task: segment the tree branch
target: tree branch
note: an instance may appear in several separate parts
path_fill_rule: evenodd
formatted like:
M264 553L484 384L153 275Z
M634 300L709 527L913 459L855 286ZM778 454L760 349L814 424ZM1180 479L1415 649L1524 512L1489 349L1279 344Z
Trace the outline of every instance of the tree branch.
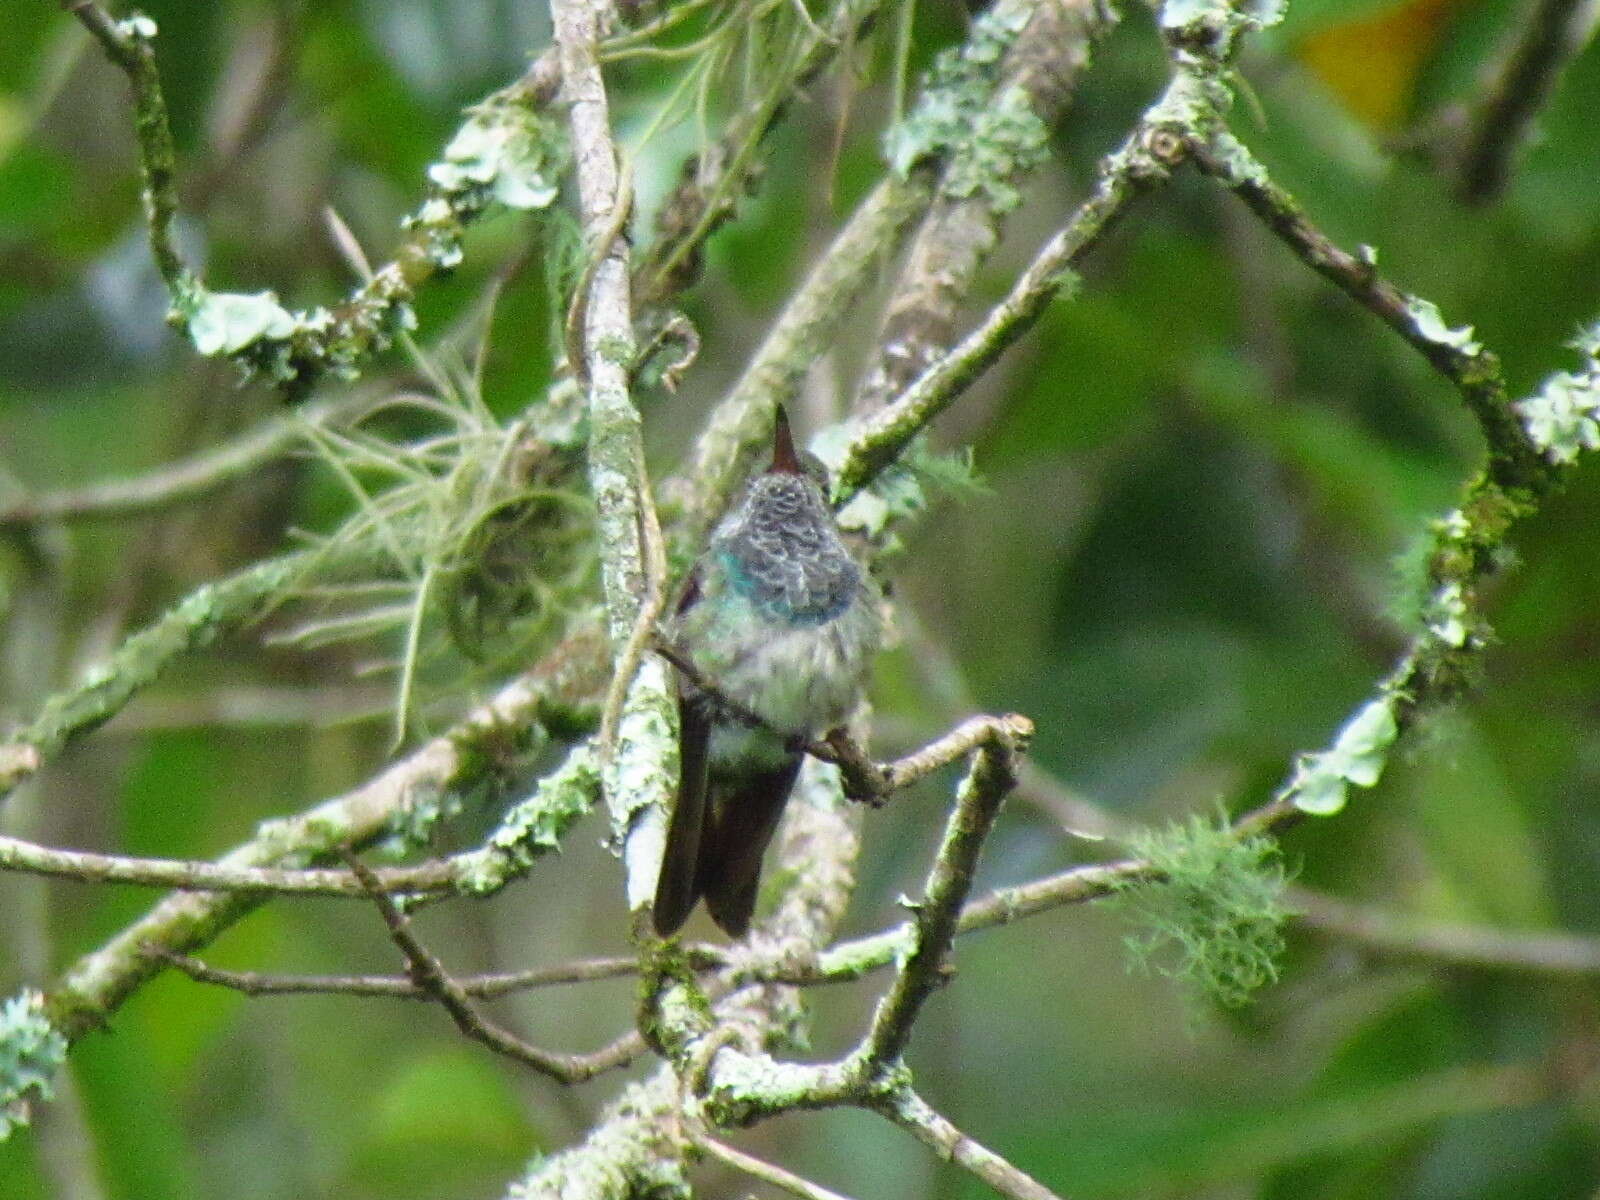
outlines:
M974 188L967 163L943 165L936 200L917 229L889 302L876 351L852 405L857 414L872 413L905 389L945 350L953 334L958 309L983 263L998 242L1003 218L1017 202L1016 185L1047 153L1042 149L1006 155L1006 169ZM994 102L978 111L988 116L1018 95L1023 103L1010 111L1018 124L1024 110L1036 118L1040 132L1057 123L1068 109L1074 89L1089 66L1092 46L1116 24L1116 14L1104 0L1024 0L1019 4L997 3L988 14L1001 28L1019 29L1001 61Z
M287 975L222 969L151 943L146 950L196 981L233 990L252 996L327 994L428 1000L432 996L410 977L379 975ZM597 958L519 971L456 977L455 982L465 996L488 999L542 987L625 977L638 973L638 961L633 958ZM381 890L391 891L381 874L374 871L375 881Z
M246 622L283 595L292 581L311 568L332 574L366 560L369 552L362 547L346 546L320 551L302 551L263 561L222 580L202 586L145 629L125 639L114 653L76 685L51 697L31 723L12 733L0 747L0 799L62 750L74 738L93 729L114 715L140 690L151 683L180 655L208 644L222 632Z
M853 1059L865 1077L876 1078L897 1065L909 1038L911 1028L928 996L946 980L945 963L973 877L978 855L1004 800L1016 783L1016 763L1032 734L1032 723L1015 716L986 725L984 740L977 743L970 770L959 787L942 842L926 881L923 899L914 911L910 952L876 1010L868 1034Z
M1304 925L1323 934L1351 941L1382 953L1477 969L1588 977L1600 973L1600 938L1537 931L1513 932L1468 925L1431 922L1369 906L1354 904L1302 887L1290 887L1285 899Z
M295 816L270 822L218 863L227 869L292 866L332 854L340 845L362 845L402 829L420 839L438 816L440 792L470 784L495 767L494 742L500 729L535 721L546 704L568 705L593 687L583 672L560 660L513 681L444 736L434 738L357 789ZM200 948L263 901L266 893L203 891L170 896L69 969L46 1000L53 1024L71 1041L102 1025L130 994L161 970L162 963L147 948L152 944L183 954Z
M814 1183L781 1167L727 1145L703 1130L692 1133L693 1144L701 1151L735 1169L805 1200L850 1200L850 1198Z
M968 1136L930 1106L907 1085L874 1103L873 1109L930 1147L940 1158L963 1168L1003 1195L1018 1200L1063 1200L1059 1196L995 1153Z
M1099 242L1137 194L1167 179L1171 168L1181 159L1181 145L1168 132L1174 99L1193 84L1181 73L1114 154L1102 161L1095 190L1063 228L1044 245L1007 294L966 337L918 376L894 401L860 423L839 472L835 499L842 504L872 480L928 422L940 413L1033 324L1051 300L1072 282L1072 268Z
M1600 0L1534 0L1521 29L1501 57L1501 62L1471 113L1466 143L1459 161L1458 195L1468 204L1484 204L1498 199L1505 190L1516 155L1529 136L1536 117L1547 102L1561 75L1590 41L1600 20Z
M1481 427L1489 444L1491 477L1503 487L1542 490L1550 484L1549 468L1507 403L1498 359L1474 339L1472 327L1449 328L1433 303L1400 291L1376 272L1376 252L1365 246L1359 256L1343 251L1314 226L1291 197L1240 142L1221 127L1195 140L1193 147L1195 164L1227 187L1306 264L1374 314L1417 351L1456 387Z
M466 992L450 976L438 958L426 949L411 930L408 917L401 912L373 872L346 848L341 848L343 857L379 911L392 940L406 959L408 976L418 988L442 1005L463 1035L560 1083L571 1084L591 1079L596 1072L618 1065L610 1054L598 1061L580 1056L561 1055L537 1048L486 1019L473 1007Z
M154 22L140 14L117 22L94 0L62 0L63 7L85 26L112 62L128 77L134 100L134 130L137 138L150 245L156 265L167 286L175 295L188 286L193 278L174 245L172 231L178 208L174 146L152 43L157 31Z
M573 301L583 305L582 362L572 364L578 378L587 381L589 400L589 479L599 515L602 577L608 626L614 650L614 695L627 695L601 749L606 797L624 857L626 892L631 913L647 906L659 864L667 804L676 787L676 704L661 664L652 662L634 674L644 639L664 601L662 538L644 460L641 417L631 398L628 374L635 352L627 240L620 235L619 209L624 205L620 161L610 124L608 99L595 48L614 16L609 0L551 0L563 95L568 106L583 229L597 262L587 274L588 294Z
M353 396L306 405L294 413L268 421L235 440L174 463L167 464L146 475L91 484L80 488L28 496L0 505L0 529L24 527L48 522L118 519L152 513L204 497L278 459L302 443L307 426L320 427L341 422L368 405L367 399Z

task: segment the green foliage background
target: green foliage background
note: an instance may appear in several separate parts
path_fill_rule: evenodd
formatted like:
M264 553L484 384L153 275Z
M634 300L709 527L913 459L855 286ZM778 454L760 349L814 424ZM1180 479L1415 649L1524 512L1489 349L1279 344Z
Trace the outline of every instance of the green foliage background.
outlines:
M1305 269L1214 186L1188 178L1142 205L1088 264L1082 284L943 421L947 441L972 440L990 492L935 511L893 565L897 592L917 630L879 665L877 697L882 748L910 745L973 707L1032 716L1038 765L1126 821L1149 824L1265 799L1297 750L1323 745L1402 645L1407 550L1478 462L1478 435L1450 389L1407 347ZM1170 980L1124 970L1125 916L1093 906L1061 911L959 943L960 977L918 1025L910 1061L932 1103L1066 1196L1285 1200L1540 1200L1591 1195L1600 1183L1600 997L1594 982L1439 969L1293 930L1280 981L1242 1011L1190 1013ZM491 1058L425 1005L327 998L247 1000L168 977L147 988L71 1057L80 1113L0 1146L0 1200L77 1195L122 1199L497 1196L530 1155L573 1139L617 1086L611 1077L567 1093ZM1474 86L1518 6L1502 0L1303 0L1243 61L1262 114L1238 129L1337 242L1377 246L1383 270L1501 353L1516 392L1572 361L1558 346L1600 313L1600 52L1590 48L1566 76L1503 203L1467 209L1425 162L1389 157L1384 141ZM464 105L514 76L547 34L541 7L504 0L154 1L185 183L185 241L216 285L326 302L349 282L319 215L330 204L379 256ZM41 490L143 471L271 416L278 402L195 357L161 326L164 299L143 243L122 83L52 2L18 0L0 42L0 486ZM1285 859L1306 884L1433 920L1600 934L1600 469L1591 463L1516 536L1520 564L1494 586L1489 616L1499 636L1474 696L1408 739L1408 752L1341 816L1288 834ZM387 754L386 693L360 683L357 652L263 646L256 628L189 664L50 771L0 824L48 843L166 856L213 856L271 817L360 782ZM328 528L348 504L335 479L308 457L262 472L193 510L0 542L0 716L17 717L193 585L281 546L290 527ZM893 71L886 46L870 42L848 87L831 75L788 115L761 186L717 239L688 308L705 346L682 391L645 411L652 454L670 465L817 247L878 173ZM525 965L626 948L618 873L591 826L507 896L427 911L420 928L458 971ZM472 330L487 288L499 285L483 372L485 401L509 415L543 389L554 353L542 229L506 215L473 230L464 267L420 298L422 341ZM1147 12L1127 3L975 301L993 300L1157 88L1163 64ZM786 1118L743 1142L851 1195L887 1199L981 1194L885 1125L848 1112ZM148 893L0 877L0 995L47 978L144 909ZM355 904L280 900L227 933L209 956L220 965L295 971L394 970L377 916ZM949 786L943 781L873 817L849 931L878 929L920 878ZM506 1002L502 1014L541 1044L591 1049L631 1020L631 985L617 982ZM981 886L1018 882L1100 852L1015 800L986 852ZM642 126L669 77L650 62L614 71L624 134ZM669 188L693 131L666 130L637 166L646 210ZM817 995L819 1054L852 1035L871 993L837 988ZM914 68L962 33L960 6L928 0L915 11ZM231 145L251 71L279 69L271 109ZM872 333L866 318L823 373L849 371ZM705 1169L706 1195L745 1195L746 1182ZM392 386L416 383L397 355Z

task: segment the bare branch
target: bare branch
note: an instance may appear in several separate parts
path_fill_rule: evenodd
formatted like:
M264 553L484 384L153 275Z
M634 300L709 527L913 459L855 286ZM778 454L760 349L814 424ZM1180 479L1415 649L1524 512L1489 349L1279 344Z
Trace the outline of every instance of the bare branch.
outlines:
M1565 70L1589 43L1600 20L1600 0L1534 0L1522 27L1501 57L1500 65L1474 107L1459 167L1458 193L1466 203L1489 203L1503 195L1517 153L1527 140L1537 117Z
M223 987L252 996L331 994L408 999L431 999L432 995L407 976L341 975L292 975L221 969L153 943L146 950L197 982ZM599 958L519 971L456 977L457 986L469 997L487 999L547 986L626 977L638 973L638 962L632 958Z
M1193 140L1194 159L1201 170L1222 182L1312 269L1330 281L1389 326L1455 386L1480 425L1489 444L1491 473L1496 483L1506 487L1547 487L1550 470L1508 404L1498 359L1474 339L1471 326L1449 329L1432 303L1404 293L1377 273L1375 252L1369 247L1354 255L1338 247L1309 220L1290 195L1273 180L1245 146L1224 129Z
M712 1157L735 1169L805 1200L850 1200L850 1198L814 1183L781 1167L727 1145L702 1130L691 1135L695 1146Z
M0 529L51 522L116 519L152 513L201 498L287 454L301 442L307 426L321 426L342 421L367 405L368 401L359 397L343 397L334 400L307 405L293 413L267 422L235 440L141 476L93 484L80 488L29 496L0 505Z
M352 871L367 889L368 896L378 909L391 937L406 959L409 976L416 986L439 1002L465 1036L566 1085L585 1081L601 1071L620 1065L613 1050L599 1058L556 1054L531 1045L483 1017L472 1005L466 992L449 975L439 960L423 946L409 927L409 921L392 900L374 873L346 849L343 854Z
M924 1143L943 1159L965 1169L1004 1196L1019 1200L1063 1200L1059 1196L994 1152L968 1136L930 1106L908 1086L872 1104L874 1109Z
M1424 921L1369 906L1354 904L1302 887L1290 887L1285 900L1308 928L1384 953L1477 969L1579 976L1600 974L1600 938L1537 931L1513 932L1466 925Z

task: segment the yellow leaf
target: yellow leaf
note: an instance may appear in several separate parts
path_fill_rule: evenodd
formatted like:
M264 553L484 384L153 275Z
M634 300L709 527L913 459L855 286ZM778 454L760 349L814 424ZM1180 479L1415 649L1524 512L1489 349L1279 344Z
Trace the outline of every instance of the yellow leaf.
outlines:
M1409 117L1417 78L1445 32L1455 10L1463 6L1465 0L1408 0L1387 11L1320 30L1304 39L1295 50L1296 57L1358 118L1381 130L1394 130Z

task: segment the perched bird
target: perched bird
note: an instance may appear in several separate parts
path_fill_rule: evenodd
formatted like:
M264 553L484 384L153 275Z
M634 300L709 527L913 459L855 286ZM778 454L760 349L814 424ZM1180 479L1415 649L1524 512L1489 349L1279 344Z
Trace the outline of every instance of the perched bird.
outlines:
M882 638L877 592L842 541L824 493L821 464L809 469L796 454L786 414L778 408L771 465L751 479L740 501L719 524L691 576L671 632L675 652L691 666L698 682L679 672L681 774L653 907L654 927L662 937L678 931L702 896L715 923L734 938L746 934L756 902L761 864L801 765L805 741L842 723L860 698L871 656Z

